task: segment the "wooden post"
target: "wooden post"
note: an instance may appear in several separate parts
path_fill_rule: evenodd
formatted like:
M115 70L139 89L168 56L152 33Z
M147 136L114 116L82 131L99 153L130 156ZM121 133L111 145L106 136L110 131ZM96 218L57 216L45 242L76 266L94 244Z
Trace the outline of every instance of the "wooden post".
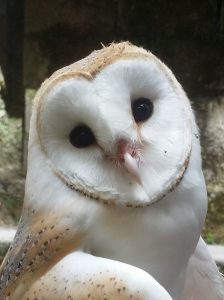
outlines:
M24 117L24 98L23 75L23 50L24 28L24 0L7 0L6 8L7 14L7 49L6 53L7 57L7 68L5 76L6 90L6 109L9 114L16 117Z

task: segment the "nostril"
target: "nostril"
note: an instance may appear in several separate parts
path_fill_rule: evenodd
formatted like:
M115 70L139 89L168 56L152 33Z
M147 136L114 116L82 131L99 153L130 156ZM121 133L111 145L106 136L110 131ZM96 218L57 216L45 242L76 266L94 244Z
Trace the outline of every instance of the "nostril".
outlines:
M138 154L137 144L123 139L122 139L118 141L117 146L117 160L122 163L126 162L125 161L125 155L128 154L132 157L135 158L137 158Z

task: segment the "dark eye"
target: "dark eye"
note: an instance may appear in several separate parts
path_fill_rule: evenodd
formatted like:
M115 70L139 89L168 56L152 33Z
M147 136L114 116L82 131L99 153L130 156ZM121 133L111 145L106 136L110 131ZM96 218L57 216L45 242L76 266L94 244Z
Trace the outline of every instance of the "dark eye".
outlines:
M71 132L69 136L70 143L74 146L78 148L82 148L87 147L94 143L95 142L95 138L90 128L85 125L82 125L75 127Z
M132 104L132 110L133 116L136 122L140 122L145 121L150 118L153 112L153 104L149 99L145 98L137 98Z

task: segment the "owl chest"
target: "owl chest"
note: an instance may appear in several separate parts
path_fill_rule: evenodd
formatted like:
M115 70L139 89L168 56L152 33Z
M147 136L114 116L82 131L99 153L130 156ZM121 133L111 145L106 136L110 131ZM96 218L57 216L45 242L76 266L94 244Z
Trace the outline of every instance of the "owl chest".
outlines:
M200 229L197 222L197 215L192 213L192 209L187 207L181 207L180 202L178 208L171 206L175 208L169 210L159 207L152 207L140 210L115 210L107 212L100 217L91 228L88 240L88 247L94 255L108 258L130 264L140 268L146 271L156 278L159 282L169 290L172 291L174 284L176 287L179 280L181 290L184 280L184 274L188 260L197 244L197 240L200 234Z
M193 248L200 231L197 227L196 216L191 213L187 213L185 208L184 217L182 212L176 209L172 210L168 212L160 209L149 208L149 209L126 211L120 211L116 210L105 214L96 220L91 228L88 241L89 247L94 254L105 257L123 261L140 267L146 269L152 268L153 265L163 262L164 258L169 258L169 262L176 261L178 256L188 256L191 251L191 243ZM190 250L186 251L186 244ZM168 265L168 260L165 264Z

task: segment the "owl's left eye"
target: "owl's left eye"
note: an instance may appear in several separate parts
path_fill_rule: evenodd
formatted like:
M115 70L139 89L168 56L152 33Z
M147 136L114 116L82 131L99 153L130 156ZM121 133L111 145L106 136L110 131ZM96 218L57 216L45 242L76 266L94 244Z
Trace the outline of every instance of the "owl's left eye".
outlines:
M133 116L136 122L141 122L145 121L150 118L153 112L153 103L147 98L143 98L143 97L135 100L132 104L132 110Z
M95 137L91 130L88 126L84 125L80 125L76 127L70 132L69 139L71 144L77 148L82 148L87 147L91 145L95 142Z

